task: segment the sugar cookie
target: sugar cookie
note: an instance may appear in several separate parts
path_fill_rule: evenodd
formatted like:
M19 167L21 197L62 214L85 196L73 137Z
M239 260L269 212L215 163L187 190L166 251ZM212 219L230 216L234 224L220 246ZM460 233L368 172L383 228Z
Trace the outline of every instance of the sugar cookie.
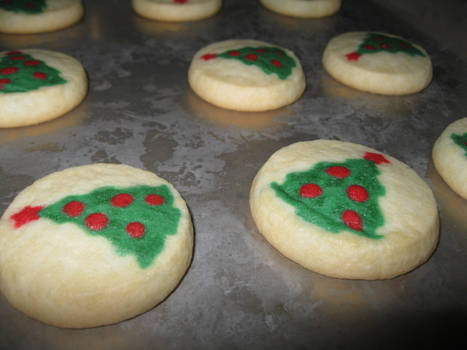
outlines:
M215 15L220 9L222 4L222 0L132 0L132 5L135 12L144 17L155 20L166 21L191 21L200 20Z
M64 54L56 52L36 49L26 49L19 51L0 52L0 127L13 127L31 125L56 118L66 113L78 105L85 97L87 90L87 79L86 74L81 64L73 58Z
M341 5L341 0L265 0L260 0L262 5L272 11L282 14L295 17L306 18L319 18L329 16L337 12Z
M193 240L191 219L184 201L172 185L150 172L124 165L110 164L96 164L71 168L51 174L35 182L16 197L0 219L0 290L14 307L28 315L45 323L61 327L80 328L97 326L119 322L146 311L162 301L177 285L185 273L191 261Z
M15 34L24 34L46 32L59 30L72 25L79 21L82 17L84 12L81 0L0 0L0 32Z
M296 143L283 148L274 153L255 176L250 193L250 207L255 222L259 230L272 245L288 258L315 272L334 277L353 279L387 279L408 272L427 260L434 250L438 240L438 215L436 203L431 189L414 171L398 160L361 145L338 141L316 140Z
M444 130L435 143L433 148L432 155L435 167L445 182L459 195L467 200L467 118L463 118L452 123Z
M432 62L424 49L397 36L382 33L352 32L337 36L329 42L324 52L322 60L325 69L334 78L344 84L363 91L389 95L399 95L415 93L421 91L432 81Z
M294 53L286 49L263 42L252 40L228 40L209 45L197 52L192 60L188 74L188 79L191 87L201 98L217 106L238 111L262 111L275 109L292 103L301 96L305 88L305 79L301 65Z

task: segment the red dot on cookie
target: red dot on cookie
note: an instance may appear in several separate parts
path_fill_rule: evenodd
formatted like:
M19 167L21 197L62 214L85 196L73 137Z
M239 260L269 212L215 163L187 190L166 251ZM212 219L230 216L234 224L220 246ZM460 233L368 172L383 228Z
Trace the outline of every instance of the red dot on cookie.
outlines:
M5 54L9 56L14 55L18 55L23 53L20 51L10 51Z
M303 185L302 185L299 191L301 196L305 198L315 198L319 196L323 193L322 189L319 185L315 184L305 184Z
M265 53L265 50L263 49L256 49L255 51L258 53Z
M384 49L391 50L393 49L390 45L386 43L382 43L381 45L380 43L380 47Z
M174 3L184 4L189 1L187 0L173 0Z
M399 45L400 46L404 48L409 48L409 45L406 43L400 42Z
M131 237L136 238L140 238L144 235L145 227L142 223L138 222L130 222L126 227L126 231Z
M343 166L331 166L325 170L327 174L328 174L334 177L341 179L348 177L350 174L350 170L347 168Z
M377 48L373 45L365 45L365 48L369 50L374 50Z
M85 206L82 202L78 201L71 201L69 202L63 206L62 211L67 215L71 217L78 217L83 211L85 207Z
M375 37L374 40L380 42L384 40L384 38L382 37Z
M240 51L230 51L229 54L231 56L237 57L240 56L241 52L240 54Z
M213 59L217 57L217 56L218 55L209 53L207 54L206 54L202 56L201 55L201 59L205 60L206 61Z
M361 231L363 226L361 218L359 214L352 210L345 210L342 214L342 219L345 225L352 229L356 230L357 231Z
M8 58L13 61L17 61L24 60L25 58L24 56L20 55L13 55Z
M374 153L370 152L366 152L363 158L367 160L373 161L375 164L390 163L390 161L388 160L381 154Z
M276 50L275 53L280 55L284 55L284 52L280 50Z
M31 8L35 6L36 5L32 2L27 2L25 5L26 7Z
M6 83L7 84L11 82L10 79L4 78L5 79L0 79L0 89L1 91L4 87Z
M369 196L368 192L364 187L357 185L352 185L347 188L347 194L350 199L357 202L363 202L367 200Z
M38 79L43 80L44 80L48 77L47 76L45 73L41 72L37 72L33 73L33 76Z
M37 66L41 64L41 61L35 60L29 60L22 63L26 66Z
M150 194L145 197L145 200L148 204L153 205L157 205L155 206L161 205L164 203L164 199L163 197L156 194Z
M257 60L257 56L254 54L249 54L245 55L245 58L249 60L255 61Z
M108 222L108 219L106 215L101 213L95 213L88 215L85 219L85 225L91 230L95 231L99 231L103 229L107 226Z
M346 54L346 56L347 60L351 61L353 60L358 61L361 55L356 52L352 52L348 54Z
M0 70L0 74L2 74L7 75L16 73L19 69L16 67L7 67L5 68L4 68Z
M115 207L119 207L123 208L126 207L131 204L134 200L133 196L129 194L125 193L121 193L116 195L111 198L111 204Z
M270 61L272 65L276 66L277 67L281 67L282 65L280 61L274 59Z

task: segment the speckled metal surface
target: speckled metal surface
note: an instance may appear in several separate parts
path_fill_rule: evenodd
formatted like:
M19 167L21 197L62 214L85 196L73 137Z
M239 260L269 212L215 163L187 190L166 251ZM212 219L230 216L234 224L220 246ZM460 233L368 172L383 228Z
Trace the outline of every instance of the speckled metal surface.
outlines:
M129 1L86 1L86 19L73 27L56 33L20 36L0 34L0 50L36 47L62 51L79 59L87 70L90 81L89 95L79 107L62 118L32 127L0 130L0 212L4 210L19 191L37 178L68 167L96 162L124 163L154 171L174 184L187 201L194 219L196 242L192 265L178 288L159 306L133 319L112 326L83 330L58 329L30 319L14 309L0 296L0 347L7 349L241 349L251 348L286 349L406 348L453 338L460 344L467 343L463 332L467 318L467 218L467 202L454 194L440 178L431 162L431 148L436 138L449 123L466 115L467 93L467 62L455 52L467 50L448 38L434 40L426 28L417 28L417 18L406 21L372 1L358 0L346 1L338 15L318 20L302 20L273 14L252 0L225 0L221 12L213 18L194 23L173 23L151 22L132 13ZM441 240L431 259L418 269L392 280L371 282L333 279L306 270L282 256L265 241L256 229L249 212L248 197L250 184L258 169L274 151L293 142L325 138L362 143L398 158L416 170L432 187L438 200L441 219ZM252 38L275 43L293 50L301 60L307 79L307 89L302 98L291 106L267 113L238 113L217 108L204 102L189 90L187 72L192 55L200 48L212 42L230 38ZM336 82L322 70L320 58L327 41L336 34L353 30L375 30L398 34L422 45L431 55L434 65L434 80L426 90L414 96L388 97L358 92ZM455 24L467 33L467 16L460 16Z

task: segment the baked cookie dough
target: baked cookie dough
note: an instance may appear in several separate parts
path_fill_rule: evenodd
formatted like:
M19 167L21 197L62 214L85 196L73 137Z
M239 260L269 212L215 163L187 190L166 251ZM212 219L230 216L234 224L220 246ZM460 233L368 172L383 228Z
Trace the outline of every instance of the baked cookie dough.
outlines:
M0 127L16 127L36 124L59 117L76 107L86 97L87 87L87 77L82 65L75 59L62 53L36 49L27 49L19 51L0 52Z
M459 195L467 200L467 118L463 118L452 123L444 130L435 143L432 151L432 155L435 167L445 182Z
M84 11L81 0L0 0L0 32L15 34L28 34L54 31L62 29L72 25L79 21L83 16Z
M260 0L261 4L268 9L278 13L290 16L304 18L319 18L329 16L337 12L341 5L341 0L269 0Z
M359 90L386 95L400 95L416 93L422 90L432 81L432 62L424 49L401 38L390 34L367 32L351 32L337 36L329 42L323 54L322 62L326 71L334 78L344 84Z
M263 166L254 179L250 194L250 205L253 218L259 230L270 243L284 255L308 269L332 277L370 280L391 278L412 270L427 260L435 249L438 239L438 216L437 207L432 191L416 173L403 163L394 158L362 145L330 140L316 140L292 144L275 152Z
M27 315L48 324L60 327L78 328L91 327L115 323L132 317L148 310L163 300L177 285L185 273L191 261L193 242L193 233L191 219L185 202L171 184L150 172L124 165L110 164L95 164L71 168L51 174L35 182L16 197L0 219L0 288L5 297L13 306Z
M253 40L228 40L209 45L198 51L192 60L188 74L189 83L194 92L207 101L217 106L238 111L263 111L275 109L292 103L301 96L305 88L305 79L301 65L294 53L289 50L264 42Z
M135 12L144 17L155 20L166 21L191 21L200 20L215 15L220 9L222 4L222 0L132 0L132 5Z

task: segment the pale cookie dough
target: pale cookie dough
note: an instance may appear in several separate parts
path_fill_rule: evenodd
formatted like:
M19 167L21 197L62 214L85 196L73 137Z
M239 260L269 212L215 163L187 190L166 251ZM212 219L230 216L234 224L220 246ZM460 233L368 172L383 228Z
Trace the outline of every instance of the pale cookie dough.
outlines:
M166 21L192 21L204 19L212 16L220 10L222 4L222 0L132 0L132 5L135 12L144 17L155 20Z
M341 0L260 0L261 4L269 10L282 14L295 17L306 18L319 18L329 16L337 12L341 5Z
M432 152L434 164L438 172L446 183L459 195L467 200L467 118L463 118L452 123L444 130L435 143Z
M54 119L61 116L74 108L85 98L88 86L86 74L81 64L73 58L62 53L36 49L24 49L26 50L0 52L0 127L4 128L31 125Z
M416 93L422 90L432 81L432 62L424 49L401 38L390 34L363 32L351 32L337 36L329 42L324 52L322 60L325 70L333 77L341 83L360 90L375 93L389 95L400 95Z
M96 164L71 168L51 174L35 182L18 194L0 219L0 290L14 307L33 318L58 327L77 328L92 327L119 322L147 311L166 298L182 279L191 261L193 245L193 231L190 215L184 200L171 184L150 172L124 165L110 164Z
M250 206L253 218L259 230L270 243L284 255L308 269L328 276L351 279L387 279L408 272L426 261L435 249L438 239L438 210L432 191L422 179L410 168L396 159L365 146L345 142L325 140L317 140L292 144L275 152L263 166L254 179L250 193Z
M297 57L289 50L264 42L253 40L228 40L209 45L197 52L193 58L188 73L188 78L191 88L203 99L217 106L238 111L261 111L272 110L290 104L298 99L302 94L305 88L305 79L301 65Z
M84 11L81 0L0 0L0 32L15 34L28 34L46 32L59 30L70 26L79 21L83 16Z

